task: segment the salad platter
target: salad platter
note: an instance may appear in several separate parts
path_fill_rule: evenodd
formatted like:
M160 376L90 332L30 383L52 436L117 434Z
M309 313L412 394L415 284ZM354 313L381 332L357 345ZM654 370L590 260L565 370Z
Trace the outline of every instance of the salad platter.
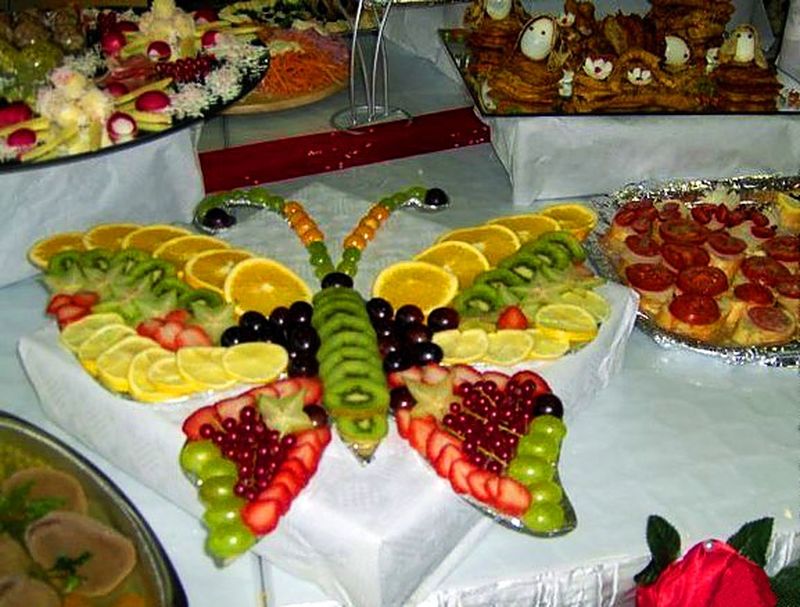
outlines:
M797 331L800 294L797 267L800 256L800 204L797 198L800 187L799 178L762 175L720 180L700 180L634 184L614 194L592 200L600 218L598 231L589 238L588 246L593 262L603 277L628 283L642 294L637 325L662 345L687 348L735 364L757 363L775 366L797 366L800 362L800 342Z

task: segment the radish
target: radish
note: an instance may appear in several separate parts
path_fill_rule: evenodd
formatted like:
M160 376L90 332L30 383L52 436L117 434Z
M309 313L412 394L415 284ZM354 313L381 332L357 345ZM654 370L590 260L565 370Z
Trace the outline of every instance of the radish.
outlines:
M201 39L201 43L203 48L213 47L218 43L220 34L217 30L208 30L202 35Z
M123 33L128 32L138 32L139 28L137 24L131 21L124 20L117 22L115 30Z
M36 132L31 129L23 128L19 128L7 136L6 143L11 147L28 147L36 144L37 138Z
M158 61L168 61L172 53L169 44L164 41L159 40L151 43L150 44L147 49L147 55L151 60Z
M106 55L113 56L117 56L125 45L128 43L123 33L119 31L112 31L103 35L101 39L101 48Z
M135 105L136 109L140 111L153 112L161 111L170 106L171 103L168 95L162 91L156 90L143 92L136 100Z
M113 97L119 97L128 93L129 89L124 83L120 82L110 82L105 88L106 92Z
M137 123L129 114L121 112L114 112L109 118L106 126L108 134L112 141L117 142L122 142L131 140L137 134Z
M209 8L203 8L195 11L193 15L196 24L201 24L215 22L218 18L217 13L213 9Z
M0 127L8 126L31 119L33 114L29 106L22 101L12 103L4 107L0 108Z

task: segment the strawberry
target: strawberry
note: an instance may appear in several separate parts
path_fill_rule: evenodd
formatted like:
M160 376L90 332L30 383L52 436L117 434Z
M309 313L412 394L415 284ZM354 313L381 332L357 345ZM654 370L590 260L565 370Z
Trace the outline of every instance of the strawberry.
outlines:
M137 325L136 330L139 335L156 340L155 336L158 330L163 326L164 322L163 320L156 318L152 318L141 322Z
M310 445L316 452L321 452L330 441L331 437L330 429L326 426L311 430L307 430L300 432L295 435L295 449L303 445Z
M528 328L528 321L520 306L513 305L505 308L501 311L495 326L500 330L509 329L524 330Z
M183 325L187 324L191 316L190 311L181 308L172 310L166 314L163 318L164 321L169 322L175 322L179 323Z
M467 479L469 487L469 494L471 495L481 502L489 504L492 500L486 483L491 479L496 477L497 475L482 469L478 469L470 474Z
M450 367L450 371L453 378L453 384L455 388L462 383L474 383L481 379L481 374L471 366L463 364L457 364Z
M536 387L533 396L545 393L551 393L552 391L545 379L540 375L534 372L525 370L518 372L511 377L511 381L518 385L522 385L526 381L532 381Z
M454 463L464 458L463 452L457 447L451 444L449 444L443 448L434 463L434 467L438 475L446 479L449 479L451 469Z
M411 420L409 431L409 442L414 449L420 453L424 458L426 451L427 441L430 435L436 428L436 423L432 415L421 418L415 418Z
M266 385L257 387L252 389L247 393L253 395L256 399L261 395L265 395L274 398L278 398L279 395L276 389L271 385Z
M81 307L90 308L99 302L100 297L98 293L90 291L80 291L72 295L72 303Z
M258 495L257 501L268 500L275 500L280 506L279 511L280 515L284 514L289 508L292 498L291 494L284 484L271 484Z
M160 345L166 349L173 351L177 350L177 338L183 329L181 324L174 322L165 322L156 332L153 337Z
M496 500L496 506L499 511L512 516L520 516L526 512L531 503L531 495L525 486L515 480L508 477L500 477Z
M468 478L471 473L479 468L467 459L461 459L454 462L450 468L449 479L453 488L458 494L469 493L469 487Z
M307 443L300 445L296 445L287 451L287 460L295 459L302 464L308 477L312 476L317 469L320 456L320 450Z
M61 307L68 304L72 304L72 298L69 294L59 293L53 296L50 300L46 308L46 313L51 315L55 315L56 311Z
M288 469L283 469L276 473L272 480L272 484L280 484L284 485L293 499L300 491L305 484L292 472Z
M208 405L197 410L188 417L183 423L182 430L189 440L200 440L200 428L207 423L217 429L221 427L221 420L215 409L215 405Z
M486 481L485 486L488 493L488 500L484 501L489 505L496 508L496 504L499 493L499 490L501 477L493 473Z
M437 384L446 379L450 373L447 368L438 364L433 363L425 365L421 370L422 372L422 381L427 384Z
M68 325L86 316L90 313L89 309L84 307L71 304L67 304L61 306L56 309L55 314L60 328L62 329Z
M426 458L433 464L447 445L453 445L460 449L461 445L461 440L448 433L437 428L430 434L426 443L425 454Z
M277 471L278 473L287 472L293 475L300 483L301 488L306 485L312 473L307 469L302 461L296 458L286 458L280 465Z
M265 499L245 504L241 511L242 520L253 533L257 535L264 535L272 531L277 526L280 515L281 505L277 500Z
M509 380L509 376L499 372L489 371L483 373L481 379L484 381L493 381L497 386L500 391L504 390Z
M322 449L329 444L332 436L330 428L327 426L323 426L315 429L313 431L317 436L320 444Z
M317 377L297 377L293 379L299 385L299 389L305 389L304 400L305 405L317 404L321 401L322 393L322 383Z
M188 325L178 333L175 339L176 350L184 347L205 346L212 346L213 344L211 340L204 330L200 327L195 325Z
M412 380L420 382L423 381L423 370L419 367L412 367L402 371L391 372L387 378L388 385L390 389L397 387L405 386L407 380Z
M256 398L249 393L244 394L217 402L214 406L217 414L221 420L229 418L239 421L239 415L242 409L248 406L256 407Z
M293 395L300 390L300 383L295 378L291 378L275 382L272 385L273 389L277 391L278 396L282 398Z
M398 433L402 438L408 439L411 420L411 414L409 409L399 409L395 411L395 417Z

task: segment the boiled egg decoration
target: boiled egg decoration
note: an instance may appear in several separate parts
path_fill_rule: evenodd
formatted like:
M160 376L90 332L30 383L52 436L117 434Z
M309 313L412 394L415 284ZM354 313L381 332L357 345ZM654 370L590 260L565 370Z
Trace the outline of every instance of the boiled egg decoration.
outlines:
M767 62L760 44L760 37L758 32L754 26L747 24L743 24L736 27L721 47L719 53L720 63L727 63L731 62L744 65L755 62L757 66L763 69L767 67Z
M551 17L540 17L529 21L523 29L520 39L520 49L523 54L531 60L538 61L545 59L553 50L555 46L557 27L556 23Z
M512 6L512 0L486 0L485 9L488 16L492 19L498 21L506 19L510 14Z
M687 43L681 38L676 36L668 35L665 38L665 50L664 57L666 65L671 66L682 66L688 63L691 53Z

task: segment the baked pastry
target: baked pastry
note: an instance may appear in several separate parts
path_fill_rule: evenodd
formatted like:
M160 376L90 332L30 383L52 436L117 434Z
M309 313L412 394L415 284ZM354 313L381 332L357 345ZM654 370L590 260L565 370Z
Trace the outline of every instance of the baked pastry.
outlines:
M703 58L707 49L720 46L726 26L735 10L733 2L726 0L651 0L652 7L646 18L653 22L660 37L671 35L678 36L687 42L694 57Z
M467 44L470 50L470 61L468 69L475 76L484 76L500 65L507 57L510 50L514 48L528 15L519 0L474 0L465 13L464 25L468 29Z

